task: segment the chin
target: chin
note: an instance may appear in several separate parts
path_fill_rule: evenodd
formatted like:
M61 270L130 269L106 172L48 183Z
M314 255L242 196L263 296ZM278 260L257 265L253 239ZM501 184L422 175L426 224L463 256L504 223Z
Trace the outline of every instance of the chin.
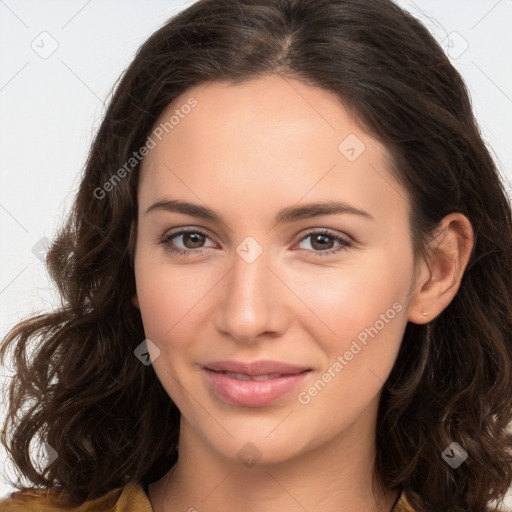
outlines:
M313 447L306 439L300 439L298 432L283 428L279 435L275 433L268 434L278 423L273 428L247 429L242 433L238 430L233 432L228 428L234 435L233 439L223 434L221 439L208 439L208 444L224 458L232 462L237 462L248 468L267 465L283 463L299 456Z

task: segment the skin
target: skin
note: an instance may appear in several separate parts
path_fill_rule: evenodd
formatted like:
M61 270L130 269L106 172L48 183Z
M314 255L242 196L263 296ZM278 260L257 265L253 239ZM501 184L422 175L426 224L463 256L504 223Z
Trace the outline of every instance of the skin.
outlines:
M161 351L153 361L154 371L181 412L179 462L160 480L149 487L149 496L154 512L242 510L253 512L320 510L327 512L370 511L389 512L398 493L371 487L377 410L382 388L394 364L407 322L426 323L440 313L455 295L472 247L471 223L459 213L444 218L430 251L430 259L415 265L408 223L410 206L405 192L386 169L386 148L359 127L332 93L274 75L236 85L218 81L191 88L169 105L155 126L192 97L199 103L151 150L142 165L138 194L139 205L135 265L137 292L132 301L141 313L146 335ZM307 366L313 370L299 387L267 406L254 408L228 404L211 391L200 365L219 359L272 359ZM358 335L394 306L395 316L306 404L298 402L298 394L309 389L349 348ZM276 213L286 207L328 200L341 201L368 214L341 213L313 217L276 224ZM149 206L162 199L178 199L209 207L223 217L221 222L158 209L145 213ZM176 237L167 244L189 251L187 255L172 254L159 242L177 228L200 228L208 237ZM366 146L357 159L349 160L337 147L351 133ZM340 242L330 236L316 244L315 230L324 229L353 243L339 253L322 257L321 252L340 248ZM260 247L264 251L250 264L236 250L249 235L251 247ZM256 448L257 463L249 467L236 455L250 441Z

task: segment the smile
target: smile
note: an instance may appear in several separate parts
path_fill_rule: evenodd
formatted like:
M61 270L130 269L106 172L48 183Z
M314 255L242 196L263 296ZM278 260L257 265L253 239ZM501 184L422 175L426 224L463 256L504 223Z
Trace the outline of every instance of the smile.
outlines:
M284 374L274 373L258 375L249 375L241 373L215 371L204 367L203 372L206 378L207 387L213 392L215 396L228 403L234 405L249 407L262 407L270 404L288 393L301 384L306 377L311 371L305 370L299 373L291 374Z

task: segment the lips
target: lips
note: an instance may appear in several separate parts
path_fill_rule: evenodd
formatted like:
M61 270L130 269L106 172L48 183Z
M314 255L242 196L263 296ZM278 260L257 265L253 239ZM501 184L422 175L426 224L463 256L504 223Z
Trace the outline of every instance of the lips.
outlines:
M264 375L250 375L241 373L227 372L217 372L222 373L232 378L239 380L244 380L261 381L280 377L284 374L275 373Z
M257 360L259 361L246 362L234 360L225 360L207 363L203 366L208 369L219 372L227 372L251 376L266 375L290 375L297 374L310 369L309 367L294 365L283 362L268 360Z
M311 368L276 361L264 360L248 362L229 360L208 363L202 368L208 385L217 397L230 404L249 407L260 407L268 405L292 390L301 383L310 372Z

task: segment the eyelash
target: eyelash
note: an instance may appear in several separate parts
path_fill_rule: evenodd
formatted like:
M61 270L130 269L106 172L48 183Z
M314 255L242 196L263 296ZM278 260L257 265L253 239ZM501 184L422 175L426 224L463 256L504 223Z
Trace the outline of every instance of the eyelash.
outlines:
M170 243L173 239L185 234L200 234L205 237L209 238L208 234L197 228L192 229L185 229L168 235L161 239L158 243L163 245L165 250L174 254L186 256L193 254L201 254L208 248L188 249L186 250L177 248ZM328 230L322 229L309 232L309 233L300 239L299 243L306 239L315 235L327 235L335 241L339 242L341 244L339 248L323 251L309 251L320 257L334 255L346 250L353 246L352 242L346 239L332 233Z

